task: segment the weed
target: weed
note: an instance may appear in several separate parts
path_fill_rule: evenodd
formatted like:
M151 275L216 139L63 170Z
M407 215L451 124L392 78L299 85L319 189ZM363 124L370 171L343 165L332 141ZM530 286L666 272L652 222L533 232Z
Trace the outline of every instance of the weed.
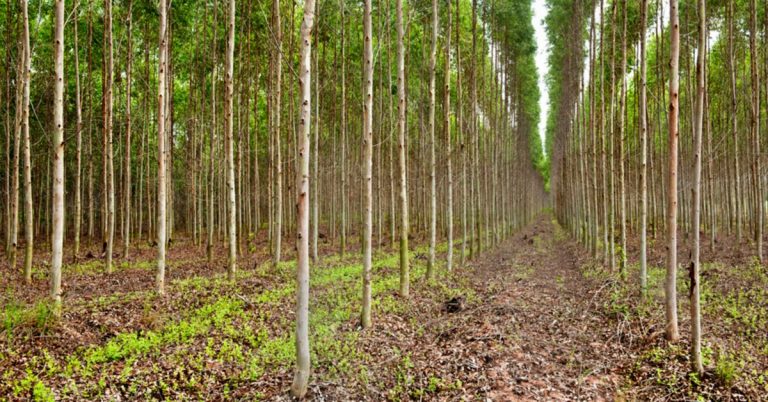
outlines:
M86 365L90 366L144 354L165 344L184 344L194 337L208 332L210 328L220 326L223 322L242 309L242 302L238 300L229 298L222 298L211 304L208 304L193 312L189 318L168 326L164 330L156 332L148 331L142 334L134 332L120 334L106 343L105 345L88 349L84 355Z
M34 401L47 402L55 401L55 396L52 390L49 388L28 368L26 371L25 377L14 384L12 388L14 397L22 397L26 395Z
M739 376L739 364L734 354L723 352L719 356L716 362L715 371L715 375L722 384L728 387L732 386Z
M389 399L394 400L400 400L403 396L403 394L407 394L413 383L413 377L410 373L414 366L410 359L410 354L405 354L400 357L400 361L397 368L395 370L396 385L389 391ZM397 349L395 349L394 353L399 356L401 352Z
M294 360L295 358L295 338L293 334L289 336L282 336L266 340L261 347L258 354L263 363L268 364L285 364Z
M12 299L4 306L3 313L3 328L9 340L12 336L14 329L20 326L27 326L34 327L40 334L47 334L51 329L55 323L56 318L53 310L53 306L46 300L40 301L29 307L27 307Z
M24 320L25 310L23 305L13 299L12 299L4 306L3 313L3 327L4 331L9 338L12 336L13 329L19 325Z
M562 274L558 274L555 279L556 279L556 283L561 289L565 284L565 279Z
M699 377L698 373L694 372L690 372L688 376L691 383L693 385L697 387L701 385L701 380Z

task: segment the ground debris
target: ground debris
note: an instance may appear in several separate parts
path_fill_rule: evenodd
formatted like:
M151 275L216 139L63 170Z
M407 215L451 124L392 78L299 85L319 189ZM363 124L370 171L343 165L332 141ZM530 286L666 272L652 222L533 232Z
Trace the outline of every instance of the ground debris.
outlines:
M462 296L456 296L445 302L445 310L449 313L455 313L463 310L464 308L465 298Z

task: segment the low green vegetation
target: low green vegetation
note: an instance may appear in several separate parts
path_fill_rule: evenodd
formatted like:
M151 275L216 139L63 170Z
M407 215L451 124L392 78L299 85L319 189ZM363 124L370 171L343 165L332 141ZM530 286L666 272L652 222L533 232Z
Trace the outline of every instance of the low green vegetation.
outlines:
M227 280L225 276L195 277L174 281L168 291L184 296L163 307L155 292L143 291L100 297L81 304L69 305L70 309L86 308L95 311L113 308L117 305L136 302L143 303L142 314L143 329L115 334L102 343L83 347L68 355L54 356L43 350L26 364L26 375L20 377L12 371L3 372L3 379L18 397L35 395L34 400L51 400L61 398L102 398L109 392L118 392L133 398L154 398L147 390L161 391L163 395L184 395L205 399L204 390L225 384L219 391L224 395L233 392L242 384L257 381L268 373L290 366L295 358L294 324L288 313L295 293L294 261L287 261L275 267L266 262L253 270L240 270L235 281ZM362 266L355 257L338 258L334 256L322 261L311 273L312 302L310 313L312 362L330 380L354 376L362 382L371 381L365 364L371 359L358 345L360 334L356 331L361 282ZM374 256L372 287L374 315L406 313L409 308L397 295L399 278L397 253L378 253ZM34 325L40 330L54 324L45 303L29 307L16 302L5 305L3 321L6 334L23 325ZM426 293L441 301L462 294L471 302L476 298L466 282L440 281L423 285ZM436 378L424 386L404 387L405 395L433 395L456 384ZM412 275L415 283L420 283L425 274L424 247L411 251ZM154 383L145 383L151 378L160 378ZM172 315L179 308L182 315ZM176 367L170 371L162 367Z
M705 314L704 343L702 350L703 365L722 387L729 389L742 383L768 392L768 372L765 368L765 358L768 354L768 334L765 330L768 326L768 279L763 268L757 262L740 266L728 266L718 263L702 264L701 303ZM687 398L707 400L713 396L704 390L704 379L694 373L689 373L687 339L682 339L681 343L669 345L661 341L664 335L632 332L663 321L663 309L658 308L663 304L666 269L654 266L648 266L648 297L641 299L638 285L639 265L631 264L628 269L628 276L625 281L618 273L610 272L596 265L586 265L582 267L583 278L603 283L607 297L602 297L604 313L624 323L619 328L629 328L628 340L652 336L655 340L641 349L629 377L629 382L649 381L655 386L662 386L670 395L683 395ZM678 298L681 310L687 308L688 272L682 269L678 271Z

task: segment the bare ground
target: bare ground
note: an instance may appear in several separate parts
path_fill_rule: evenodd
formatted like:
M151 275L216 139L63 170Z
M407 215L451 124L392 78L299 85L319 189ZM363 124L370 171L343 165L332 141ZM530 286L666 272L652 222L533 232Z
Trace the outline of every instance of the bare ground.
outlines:
M374 271L374 327L362 331L358 324L360 258L352 248L344 259L333 255L334 245L326 239L321 250L324 257L312 271L313 376L308 399L322 401L351 400L467 400L520 401L623 400L764 400L768 390L768 335L759 329L767 318L766 276L751 268L730 269L726 263L734 258L727 250L718 265L705 269L705 347L709 349L707 375L697 380L688 375L685 289L680 286L682 342L674 346L664 342L661 329L663 307L658 292L642 303L636 291L634 271L625 282L600 266L545 213L532 223L462 266L457 244L454 273L441 272L436 282L425 281L426 250L420 246L411 255L413 283L409 300L397 295L398 273L395 250L378 254ZM46 297L45 263L38 267L32 287L17 286L19 273L4 275L3 326L0 333L0 400L46 400L46 394L57 400L288 400L293 358L293 266L269 267L265 239L261 239L241 261L242 272L235 282L223 280L224 254L217 248L213 264L205 261L204 250L182 241L171 249L169 297L160 298L153 294L152 248L137 249L113 274L103 274L95 260L82 259L65 271L65 311L62 320L51 320L38 312L34 301ZM9 313L20 307L30 313L10 325ZM724 378L722 360L731 359L733 378ZM218 319L211 305L229 311Z

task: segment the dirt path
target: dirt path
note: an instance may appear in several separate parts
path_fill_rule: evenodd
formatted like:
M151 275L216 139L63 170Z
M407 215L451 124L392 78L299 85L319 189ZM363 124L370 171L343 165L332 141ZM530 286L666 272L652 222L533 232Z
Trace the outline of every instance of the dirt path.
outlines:
M579 270L587 258L582 249L551 222L549 215L542 215L533 223L479 258L471 265L475 268L471 280L477 292L478 302L462 311L447 315L447 320L437 332L437 347L420 356L426 366L442 365L455 378L461 379L467 394L489 398L495 401L526 400L614 400L622 380L616 367L622 361L619 341L611 336L617 332L598 310L597 303L601 303L600 284L586 279Z

